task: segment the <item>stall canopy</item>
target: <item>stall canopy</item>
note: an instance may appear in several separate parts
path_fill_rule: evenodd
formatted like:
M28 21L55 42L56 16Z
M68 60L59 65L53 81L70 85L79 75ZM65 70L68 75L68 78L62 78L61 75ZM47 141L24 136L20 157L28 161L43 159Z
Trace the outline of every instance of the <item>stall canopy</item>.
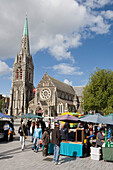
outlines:
M89 115L85 116L79 118L80 121L87 122L95 123L108 124L112 124L113 126L113 121L106 117L101 115L102 114L97 113L93 115Z
M43 117L36 115L35 115L31 113L28 113L26 114L18 117L20 118L24 118L22 119L26 118L28 119L31 118L41 118L39 119L43 118Z
M113 113L109 114L105 116L106 117L113 121Z
M6 118L11 119L12 117L3 113L0 112L0 118Z
M75 117L68 114L65 115L56 117L55 120L59 121L70 122L68 123L73 123L78 121L78 118Z

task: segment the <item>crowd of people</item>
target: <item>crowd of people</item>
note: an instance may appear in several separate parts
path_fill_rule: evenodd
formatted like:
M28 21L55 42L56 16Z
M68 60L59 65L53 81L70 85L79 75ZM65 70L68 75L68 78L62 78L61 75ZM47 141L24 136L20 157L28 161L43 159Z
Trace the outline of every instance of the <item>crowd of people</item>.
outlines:
M51 124L50 120L47 128L45 124L46 123L42 120L44 119L41 119L37 121L32 121L28 120L26 125L23 120L21 120L21 124L18 130L18 132L20 135L20 140L22 152L25 148L25 140L30 134L31 138L32 146L32 150L37 153L41 147L42 149L42 154L45 158L48 154L49 145L50 141L53 145L54 143L54 157L53 159L56 165L60 165L61 163L60 161L59 163L60 148L60 144L62 140L64 141L68 141L69 139L69 132L70 126L69 128L69 123L62 124L61 129L58 122L55 122L54 125L54 129L51 129ZM91 122L90 124L80 122L78 125L78 128L83 128L84 130L84 138L91 137L91 138L95 137L96 141L96 147L102 147L103 141L105 138L105 133L104 135L105 127L102 127L102 125L96 126L98 125L94 126ZM14 140L13 139L14 129L13 125L13 121L12 119L10 123L6 122L4 125L5 139L5 141L8 141L8 133L10 136L10 141ZM112 131L109 127L108 133L108 137L109 139L112 135Z
M32 121L31 124L29 120L25 126L25 121L21 121L21 126L19 128L18 132L20 135L20 139L22 152L25 148L25 142L26 136L30 135L31 137L31 142L33 143L32 148L33 151L37 153L40 147L41 148L42 146L42 154L45 158L48 154L48 150L50 141L50 139L53 145L54 143L54 159L53 159L56 165L58 164L58 165L62 163L60 161L59 163L60 148L60 144L61 140L68 140L68 129L66 124L62 126L61 131L59 128L59 123L57 122L54 123L54 128L55 129L51 130L50 122L47 128L45 125L45 122L42 120L34 122L35 121Z

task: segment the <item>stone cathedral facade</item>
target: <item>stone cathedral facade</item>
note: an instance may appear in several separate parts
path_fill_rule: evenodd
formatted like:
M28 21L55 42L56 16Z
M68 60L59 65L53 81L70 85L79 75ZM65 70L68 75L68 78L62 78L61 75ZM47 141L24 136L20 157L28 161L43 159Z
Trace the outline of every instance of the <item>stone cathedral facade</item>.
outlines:
M27 17L26 17L23 34L21 42L20 50L19 55L16 56L13 67L13 73L12 86L10 94L10 102L9 107L8 114L12 115L16 115L20 112L24 113L24 114L28 112L28 106L29 102L33 97L33 77L34 67L32 57L30 54L29 40L28 29L28 24Z
M34 90L33 81L33 77L34 67L32 57L30 54L29 40L28 29L28 24L27 17L26 17L23 34L20 49L19 55L16 56L13 67L13 75L12 86L10 96L10 102L9 107L8 114L11 115L15 116L16 115L20 112L25 114L29 112L33 113L34 114L42 113L42 116L52 116L54 117L64 112L76 112L80 105L79 97L78 97L76 92L74 88L60 81L55 79L47 74L47 71L41 80L36 88L36 91L34 95L33 92L33 88Z

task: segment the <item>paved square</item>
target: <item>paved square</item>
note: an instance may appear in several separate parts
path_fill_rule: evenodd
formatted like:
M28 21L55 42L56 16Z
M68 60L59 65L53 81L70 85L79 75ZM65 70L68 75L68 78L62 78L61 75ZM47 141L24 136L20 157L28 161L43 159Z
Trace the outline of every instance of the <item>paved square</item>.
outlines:
M31 148L32 145L30 137L29 136L27 140L26 141L25 151L21 151L20 145L20 141L18 140L16 140L12 142L4 143L0 143L0 170L23 170L21 169L28 170L36 169L41 170L54 170L58 169L58 170L62 169L67 170L102 170L104 169L109 170L113 170L113 162L106 162L102 160L100 161L95 161L90 159L90 157L84 158L77 158L64 156L60 156L60 159L62 164L60 165L55 165L53 161L53 155L51 155L47 157L43 157L42 154L42 150L40 149L38 153L33 152Z

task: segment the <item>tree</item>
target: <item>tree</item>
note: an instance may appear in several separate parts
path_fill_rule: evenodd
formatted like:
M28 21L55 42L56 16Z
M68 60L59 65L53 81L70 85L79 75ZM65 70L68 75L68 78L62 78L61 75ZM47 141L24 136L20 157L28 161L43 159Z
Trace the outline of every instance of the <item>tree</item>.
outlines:
M88 83L84 89L83 94L84 106L84 110L86 111L95 110L97 112L101 112L107 114L113 112L113 71L111 70L100 69L96 68L96 71L93 73L92 73Z

